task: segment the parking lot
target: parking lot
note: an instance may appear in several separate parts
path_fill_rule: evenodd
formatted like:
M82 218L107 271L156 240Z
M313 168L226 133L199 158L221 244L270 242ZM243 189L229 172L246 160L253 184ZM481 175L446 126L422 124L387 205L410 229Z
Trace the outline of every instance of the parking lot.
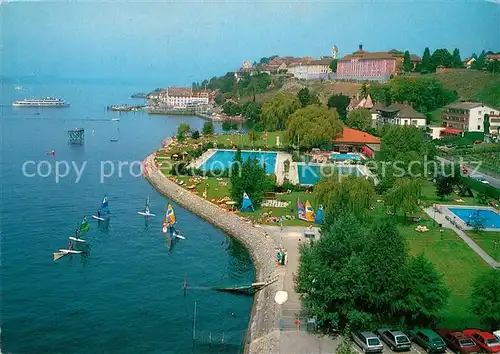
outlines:
M401 352L397 352L400 353L424 354L427 353L423 348L414 343L412 343L412 347L410 351ZM360 354L364 354L360 347L357 344L353 343L352 346L354 350ZM383 352L387 353L391 353L393 352L383 341L382 343L384 347ZM447 348L446 350L446 354L455 354Z

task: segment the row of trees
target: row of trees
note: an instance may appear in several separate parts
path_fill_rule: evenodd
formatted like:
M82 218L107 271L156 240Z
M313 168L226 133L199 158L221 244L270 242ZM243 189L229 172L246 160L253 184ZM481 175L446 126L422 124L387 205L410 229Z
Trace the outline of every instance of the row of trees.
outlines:
M457 99L457 93L443 87L442 83L436 79L431 77L413 77L399 76L390 80L385 84L375 84L368 86L364 85L366 94L370 94L372 98L375 102L380 102L386 105L390 105L394 102L407 102L412 105L415 110L425 114L452 102Z

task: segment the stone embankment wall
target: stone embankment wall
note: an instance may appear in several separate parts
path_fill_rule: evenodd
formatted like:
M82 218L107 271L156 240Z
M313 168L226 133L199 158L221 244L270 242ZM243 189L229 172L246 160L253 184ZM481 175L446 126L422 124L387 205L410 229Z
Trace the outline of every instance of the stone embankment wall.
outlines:
M275 243L264 231L246 222L240 217L224 210L212 203L190 192L168 179L156 166L154 160L154 153L146 158L144 165L144 174L146 179L163 195L206 220L243 243L251 255L255 269L257 282L265 281L277 275L277 267L275 263ZM279 353L279 347L279 321L279 307L274 301L274 296L282 280L282 279L268 286L255 295L245 346L245 353Z

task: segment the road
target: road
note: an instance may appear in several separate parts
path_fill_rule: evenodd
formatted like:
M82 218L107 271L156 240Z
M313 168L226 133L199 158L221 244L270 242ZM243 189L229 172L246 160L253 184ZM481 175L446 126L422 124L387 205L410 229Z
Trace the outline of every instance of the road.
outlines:
M483 178L485 181L489 182L490 185L498 189L500 189L500 179L491 176L481 172L477 171L476 171L472 173L474 174L472 175ZM453 161L452 161L439 157L436 158L446 164L457 163ZM465 164L465 165L469 170L470 174L472 170L476 167Z

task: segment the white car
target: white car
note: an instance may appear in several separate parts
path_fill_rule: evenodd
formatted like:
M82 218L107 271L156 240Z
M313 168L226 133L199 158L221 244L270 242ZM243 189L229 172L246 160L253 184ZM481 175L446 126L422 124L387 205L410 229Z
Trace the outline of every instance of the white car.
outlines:
M496 330L498 331L494 331L493 333L500 341L500 330Z
M470 177L484 184L488 184L490 183L481 176L475 175L474 175Z

